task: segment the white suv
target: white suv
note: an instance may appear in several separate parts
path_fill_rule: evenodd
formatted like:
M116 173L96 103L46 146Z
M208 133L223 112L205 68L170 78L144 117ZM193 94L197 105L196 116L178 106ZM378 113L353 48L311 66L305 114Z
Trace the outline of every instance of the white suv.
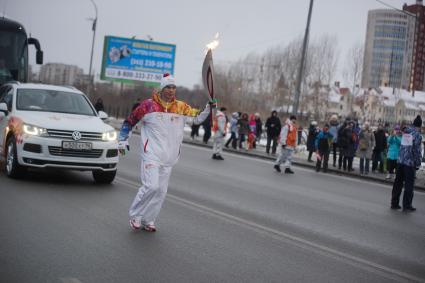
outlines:
M0 157L5 164L6 174L11 177L21 177L27 167L37 167L41 168L50 167L92 171L95 181L99 183L111 183L115 178L118 160L117 139L117 133L112 127L104 123L101 119L106 119L108 115L100 110L98 114L86 96L76 88L37 84L8 83L0 87Z

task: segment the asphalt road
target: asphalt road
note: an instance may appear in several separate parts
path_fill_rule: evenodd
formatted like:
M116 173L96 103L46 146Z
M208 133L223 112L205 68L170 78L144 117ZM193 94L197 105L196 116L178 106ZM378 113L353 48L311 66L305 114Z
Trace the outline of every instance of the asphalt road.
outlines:
M181 160L174 168L167 197L157 223L158 233L132 232L128 224L128 208L140 184L137 137L133 137L131 153L121 159L118 175L114 183L108 186L96 186L88 172L31 171L24 180L13 180L0 173L0 282L62 282L66 283L91 282L425 282L425 193L415 192L414 205L419 209L414 214L389 210L390 186L316 172L295 167L295 176L275 173L271 162L241 156L226 154L223 162L210 159L211 153L208 149L183 145Z

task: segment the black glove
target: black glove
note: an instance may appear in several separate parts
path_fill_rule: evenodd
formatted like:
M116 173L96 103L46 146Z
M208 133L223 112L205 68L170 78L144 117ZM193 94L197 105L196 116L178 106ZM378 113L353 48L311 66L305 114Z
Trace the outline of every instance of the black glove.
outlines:
M285 149L286 148L286 144L282 144L282 149Z
M224 132L222 136L225 137L226 135Z

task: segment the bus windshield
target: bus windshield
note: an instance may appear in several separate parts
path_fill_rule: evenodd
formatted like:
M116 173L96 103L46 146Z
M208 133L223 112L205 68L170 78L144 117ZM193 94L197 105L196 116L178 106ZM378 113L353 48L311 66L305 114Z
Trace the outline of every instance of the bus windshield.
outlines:
M26 34L21 32L5 31L0 30L0 85L6 82L11 80L22 81L26 81L27 76L26 72L27 68L28 53L27 48L27 39Z

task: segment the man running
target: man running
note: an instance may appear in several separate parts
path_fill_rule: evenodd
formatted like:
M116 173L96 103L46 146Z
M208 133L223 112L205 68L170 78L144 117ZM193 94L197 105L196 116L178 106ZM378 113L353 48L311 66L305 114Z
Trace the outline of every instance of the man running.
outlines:
M160 86L160 92L153 94L152 98L142 101L139 106L134 109L124 122L121 129L119 137L119 148L122 154L128 147L128 136L132 129L141 120L141 177L142 185L134 199L129 210L130 222L130 226L135 230L143 229L150 232L155 232L156 228L154 223L159 213L167 192L169 180L172 168L177 162L180 154L180 148L182 143L185 123L190 118L194 124L201 124L209 115L211 107L209 103L201 113L184 102L176 99L176 89L175 78L168 74L164 74Z

